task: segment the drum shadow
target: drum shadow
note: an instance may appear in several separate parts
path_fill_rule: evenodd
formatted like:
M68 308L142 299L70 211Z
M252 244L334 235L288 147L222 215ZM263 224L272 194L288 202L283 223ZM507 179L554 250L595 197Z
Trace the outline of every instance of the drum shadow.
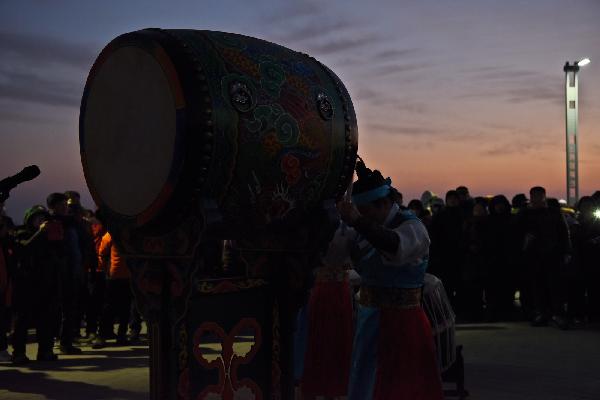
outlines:
M456 325L455 328L456 331L479 331L477 330L486 331L500 330L504 330L508 329L504 326L494 325Z

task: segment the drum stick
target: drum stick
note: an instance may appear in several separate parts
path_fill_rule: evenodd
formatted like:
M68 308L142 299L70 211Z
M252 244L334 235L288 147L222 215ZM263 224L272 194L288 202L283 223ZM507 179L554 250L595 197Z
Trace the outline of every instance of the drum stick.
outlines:
M354 170L353 172L350 183L345 193L343 201L351 203L352 201L352 194L354 178ZM347 225L346 223L342 221L341 232L343 237L344 236L345 236Z
M345 194L344 199L347 202L352 202L352 195L354 179L354 170L353 172L350 183Z

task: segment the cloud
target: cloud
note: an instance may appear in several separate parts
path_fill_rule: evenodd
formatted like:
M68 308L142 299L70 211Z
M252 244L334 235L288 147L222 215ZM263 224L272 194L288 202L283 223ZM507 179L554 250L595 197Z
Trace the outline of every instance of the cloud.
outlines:
M515 127L513 126L500 123L492 122L484 122L482 125L483 127L488 128L493 130L504 131L515 131Z
M262 18L263 23L273 32L270 36L277 42L292 44L300 42L307 53L323 55L355 54L350 52L367 46L385 42L382 35L374 33L375 29L370 22L354 16L349 17L342 12L334 14L328 14L326 9L321 4L314 2L299 2L284 7ZM370 57L355 57L350 64L362 64L362 61ZM395 49L384 52L383 56L392 57L397 54Z
M0 98L8 100L16 100L53 105L68 106L79 106L83 87L83 82L73 82L50 76L50 79L41 78L35 74L4 71L0 71Z
M308 1L301 1L297 2L289 3L284 7L271 13L266 14L261 20L265 23L280 24L283 22L306 17L314 17L319 16L322 11L322 9L317 3Z
M0 31L0 98L9 101L18 101L59 106L78 107L80 102L86 74L93 62L99 50L97 45L77 43L45 36L36 36L28 34Z
M61 120L47 115L42 115L38 113L31 113L20 111L11 110L4 106L0 105L0 121L5 122L13 122L31 124L57 124L61 123ZM19 108L24 104L20 103L15 103L11 97L11 108ZM13 106L17 105L17 107Z
M431 128L413 126L391 125L384 124L378 123L370 123L366 125L370 130L377 131L387 134L400 135L412 136L431 135L435 135L441 133L438 130Z
M556 79L548 74L535 71L530 71L504 66L489 66L461 70L467 75L466 80L475 84L467 86L470 92L458 95L459 98L468 99L491 98L501 98L503 101L511 103L522 103L540 101L548 101L561 103L563 99L563 89L562 85L556 83Z
M357 91L356 98L360 100L364 101L376 98L382 95L380 91L376 91L369 88L359 88Z
M310 45L309 50L310 51L316 54L325 54L329 55L342 52L345 52L349 50L356 50L380 41L380 37L379 35L368 33L370 34L363 34L352 37L347 35L337 38L327 39Z
M400 111L405 111L409 112L413 114L424 114L428 111L428 107L425 103L417 102L399 102L401 103L395 105L395 109L399 110Z
M397 59L404 58L414 61L414 57L409 58L408 55L417 54L421 51L419 48L409 48L405 49L388 49L377 52L371 55L363 54L359 57L354 55L337 60L340 65L363 68L366 66L379 66L382 68L389 68L390 66L389 62L392 62Z
M371 70L375 75L375 77L384 77L401 73L410 72L418 70L427 66L424 64L405 64L401 65L385 65L376 67Z
M277 41L288 42L294 43L307 41L321 38L347 30L354 28L357 25L352 21L342 19L335 21L315 20L311 19L296 27L291 26L287 24L284 31L274 35Z
M389 49L381 51L375 54L372 59L376 61L386 61L404 57L410 55L412 55L419 52L421 50L418 48L413 48L399 49Z
M90 68L99 50L97 46L69 42L45 36L36 36L3 31L0 31L0 63L14 62L16 59L26 64L42 65L48 63L53 63L66 65L87 70Z
M531 71L504 69L500 69L493 71L493 70L477 74L477 78L485 80L522 80L531 78L533 76L539 76L540 74L536 72Z
M385 93L377 93L377 94L368 98L359 98L359 100L372 106L379 108L385 108L386 112L390 111L395 112L423 115L429 110L429 106L425 102L411 101L384 94Z
M510 88L506 90L507 97L508 102L521 103L535 101L548 101L563 104L564 98L563 88L558 85L549 85L534 84L529 87Z
M523 154L530 153L553 144L551 141L537 138L531 138L528 140L514 140L493 146L484 151L484 154L490 156L504 156L512 154Z

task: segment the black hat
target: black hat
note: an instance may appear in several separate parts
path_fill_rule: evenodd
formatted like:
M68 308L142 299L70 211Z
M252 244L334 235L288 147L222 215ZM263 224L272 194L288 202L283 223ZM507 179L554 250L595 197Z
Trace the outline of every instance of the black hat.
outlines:
M67 201L67 196L66 196L62 193L52 193L47 197L46 201L47 205L50 209L52 209L59 203L63 201Z
M357 205L367 203L386 197L390 194L391 186L391 178L383 178L381 171L368 169L362 159L359 156L356 165L356 171L358 178L354 183L352 191L352 201Z

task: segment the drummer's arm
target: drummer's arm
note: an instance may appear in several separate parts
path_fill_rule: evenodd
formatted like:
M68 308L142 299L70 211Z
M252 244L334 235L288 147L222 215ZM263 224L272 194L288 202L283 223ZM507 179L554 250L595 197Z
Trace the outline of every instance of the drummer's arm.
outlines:
M350 255L350 246L356 237L356 231L342 222L336 231L331 241L325 254L322 259L324 265L332 267L337 267L351 264Z
M404 264L419 261L428 255L430 240L425 226L419 220L410 220L403 223L398 227L392 230L376 224L370 221L368 225L363 222L365 218L360 218L355 225L355 229L369 241L375 248L379 250L386 260L395 264Z
M368 218L361 216L354 221L353 228L359 233L374 247L379 250L390 253L396 253L400 244L400 237L394 230L388 229Z

